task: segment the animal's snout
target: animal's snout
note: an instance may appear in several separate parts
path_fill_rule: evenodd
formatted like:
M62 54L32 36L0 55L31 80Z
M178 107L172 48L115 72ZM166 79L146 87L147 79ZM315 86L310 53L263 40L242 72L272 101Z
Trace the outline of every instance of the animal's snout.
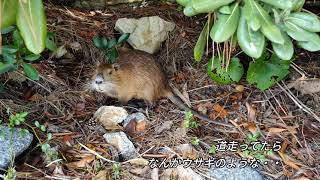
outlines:
M102 74L97 74L96 78L95 79L95 83L98 84L102 84L104 80Z

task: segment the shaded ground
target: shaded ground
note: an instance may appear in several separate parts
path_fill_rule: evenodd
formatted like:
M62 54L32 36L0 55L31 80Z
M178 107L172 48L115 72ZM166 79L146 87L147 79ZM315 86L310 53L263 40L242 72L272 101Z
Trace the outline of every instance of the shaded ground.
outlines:
M208 158L208 151L203 144L211 145L217 140L238 141L243 144L248 134L260 131L264 135L259 140L271 143L278 141L283 142L281 151L270 157L270 163L260 167L263 174L270 178L278 178L282 179L304 177L311 179L320 179L320 141L319 122L305 113L278 87L262 92L248 85L244 80L240 82L246 89L242 92L235 92L236 85L224 86L216 84L206 76L206 60L198 64L193 61L193 47L200 31L205 17L187 18L179 11L175 5L160 3L162 4L150 4L144 7L132 7L124 5L119 7L114 7L101 12L93 11L80 11L75 9L46 4L46 8L49 30L55 32L56 41L58 45L65 45L69 47L76 42L80 43L81 50L75 50L68 48L69 58L56 58L50 54L44 55L45 60L35 64L42 77L38 82L26 81L19 83L5 77L7 90L6 94L0 94L0 115L6 121L8 117L6 112L9 107L12 112L29 111L28 123L38 120L54 132L50 145L59 147L61 170L54 163L46 168L39 148L31 149L17 168L19 177L38 177L59 175L59 169L67 176L83 179L89 179L97 174L100 169L109 169L108 173L112 173L112 166L100 159L91 160L82 167L75 167L67 163L78 161L87 158L89 153L77 143L82 143L109 159L115 158L110 153L112 149L103 139L101 134L94 125L90 124L93 113L102 105L120 105L115 100L93 93L89 93L83 90L84 83L88 81L94 65L103 60L103 53L94 47L91 40L94 35L99 34L110 37L119 35L113 29L116 20L123 17L159 16L176 24L176 29L162 47L157 56L175 87L188 96L193 107L198 110L207 110L207 114L217 121L231 121L236 127L230 130L201 123L200 127L189 130L186 137L178 133L176 129L181 126L184 116L182 112L166 99L160 100L155 109L135 108L126 107L130 112L143 111L153 123L146 131L144 135L131 138L140 153L148 152L149 157L157 157L159 148L164 147L172 148L177 145L191 142L193 137L198 137L204 143L196 148L204 158ZM312 54L299 50L296 63L311 77L319 77L320 73L319 53ZM315 110L319 117L319 94L313 95L302 95L293 90L294 95L309 107ZM166 121L173 121L174 125L170 130L157 135L155 131ZM129 177L129 171L135 167L125 165L121 169L121 180ZM217 152L217 157L231 156L240 158L241 152ZM41 138L45 139L45 134L38 132ZM273 164L277 161L281 162L280 166ZM297 73L292 69L293 78Z

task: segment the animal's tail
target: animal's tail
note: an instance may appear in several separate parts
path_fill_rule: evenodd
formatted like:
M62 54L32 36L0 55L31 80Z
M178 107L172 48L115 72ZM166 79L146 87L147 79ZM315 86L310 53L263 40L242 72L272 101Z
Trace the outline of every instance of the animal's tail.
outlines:
M168 98L176 105L181 109L185 111L191 111L194 116L209 123L212 123L218 125L229 127L234 127L231 124L220 122L215 121L206 116L201 114L190 108L181 100L181 98L176 95L171 91L168 91L166 95L167 99Z

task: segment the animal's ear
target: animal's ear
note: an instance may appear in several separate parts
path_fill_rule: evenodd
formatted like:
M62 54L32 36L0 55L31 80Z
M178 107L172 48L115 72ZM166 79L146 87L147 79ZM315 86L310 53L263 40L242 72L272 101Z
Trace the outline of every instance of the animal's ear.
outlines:
M117 63L113 63L115 64L112 64L112 66L115 71L119 70L120 66L121 65Z

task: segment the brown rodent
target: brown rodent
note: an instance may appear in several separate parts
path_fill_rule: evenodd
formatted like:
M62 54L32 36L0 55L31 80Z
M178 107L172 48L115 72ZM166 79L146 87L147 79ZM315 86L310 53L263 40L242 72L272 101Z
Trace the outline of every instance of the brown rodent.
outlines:
M186 105L183 102L179 97L174 94L168 84L167 77L158 63L157 63L152 55L138 50L119 50L119 56L116 63L112 64L101 64L97 67L90 83L91 89L105 94L110 97L117 98L121 103L126 103L133 98L146 100L145 101L150 104L163 97L167 97L176 105L180 108L186 111L191 111L193 115L208 122L224 126L233 127L229 124L215 121L191 109Z

